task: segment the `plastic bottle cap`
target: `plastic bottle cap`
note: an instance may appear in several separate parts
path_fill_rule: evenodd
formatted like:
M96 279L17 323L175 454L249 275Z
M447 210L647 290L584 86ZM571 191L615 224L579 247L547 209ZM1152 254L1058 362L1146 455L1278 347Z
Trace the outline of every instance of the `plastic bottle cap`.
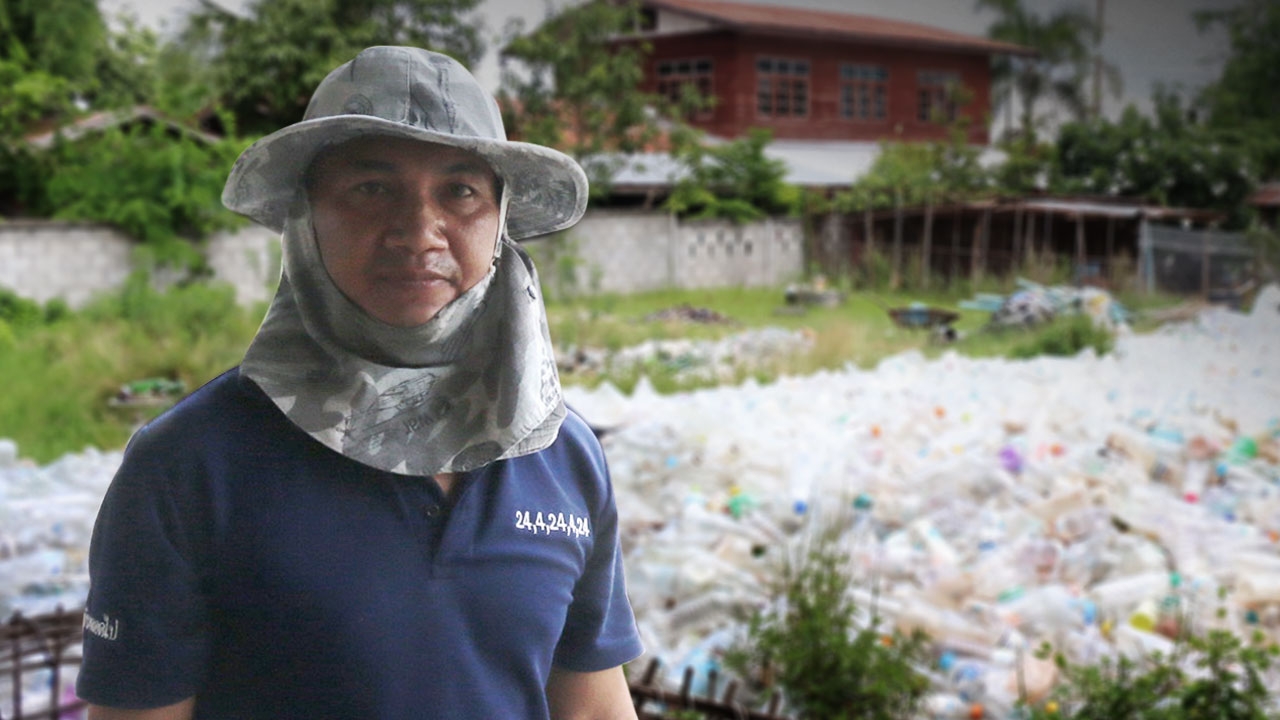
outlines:
M875 504L873 500L867 493L861 493L853 500L853 508L862 510L869 509Z
M943 671L950 671L956 662L956 657L954 653L950 651L944 651L939 658L939 668Z
M978 703L973 703L969 709L969 716L970 720L979 720L985 716L985 710L982 704Z

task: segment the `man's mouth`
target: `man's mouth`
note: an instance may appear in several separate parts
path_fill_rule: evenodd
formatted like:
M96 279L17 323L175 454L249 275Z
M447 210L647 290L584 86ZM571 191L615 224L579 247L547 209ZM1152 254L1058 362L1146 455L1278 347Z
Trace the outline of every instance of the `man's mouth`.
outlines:
M451 283L450 278L443 274L432 272L397 272L383 275L383 280L390 283L399 284L420 284Z

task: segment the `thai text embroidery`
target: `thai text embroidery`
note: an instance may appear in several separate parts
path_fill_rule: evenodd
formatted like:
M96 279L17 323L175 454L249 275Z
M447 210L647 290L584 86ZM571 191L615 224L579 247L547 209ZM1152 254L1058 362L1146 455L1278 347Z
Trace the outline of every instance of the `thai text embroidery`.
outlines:
M102 620L95 619L86 612L83 619L83 629L87 632L91 633L106 640L117 640L119 633L119 619L113 620L105 613Z
M572 514L550 512L546 513L523 510L516 510L515 527L520 530L546 535L561 533L569 537L590 537L590 530L587 516L580 517Z

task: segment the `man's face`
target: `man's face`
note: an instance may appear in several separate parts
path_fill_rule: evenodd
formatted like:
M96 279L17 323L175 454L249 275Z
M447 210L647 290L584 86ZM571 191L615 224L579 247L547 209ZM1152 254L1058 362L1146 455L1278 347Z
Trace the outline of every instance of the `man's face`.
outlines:
M380 137L355 139L324 153L314 162L309 175L309 194L318 246L326 271L345 296L375 318L394 326L411 327L430 321L440 309L485 277L493 259L499 224L499 202L496 177L489 165L476 154L457 148L397 138Z

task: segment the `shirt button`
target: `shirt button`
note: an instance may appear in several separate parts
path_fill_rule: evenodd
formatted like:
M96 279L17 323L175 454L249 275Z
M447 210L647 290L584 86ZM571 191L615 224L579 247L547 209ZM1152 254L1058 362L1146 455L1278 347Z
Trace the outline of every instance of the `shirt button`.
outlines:
M439 516L441 511L441 506L437 504L425 505L422 512L424 516L429 519L433 519Z

